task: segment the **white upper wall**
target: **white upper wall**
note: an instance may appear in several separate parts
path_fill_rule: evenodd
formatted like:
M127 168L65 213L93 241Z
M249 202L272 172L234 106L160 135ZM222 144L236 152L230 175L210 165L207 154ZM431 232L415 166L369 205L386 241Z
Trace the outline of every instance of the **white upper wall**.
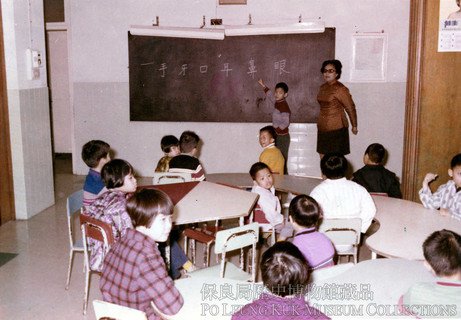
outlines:
M2 1L2 10L3 20L6 68L7 86L7 90L41 88L47 86L46 57L44 28L43 1L36 1L16 0L14 1ZM40 68L40 79L32 80L27 80L26 57L26 49L29 48L40 51L43 63Z
M184 1L172 0L167 1L85 0L71 0L72 30L72 59L73 63L72 74L73 82L128 82L128 48L127 33L130 25L151 25L157 15L160 19L160 26L180 26L197 27L201 25L204 14L208 26L211 18L218 17L223 19L223 24L234 25L246 24L251 13L253 24L262 24L286 22L295 23L301 13L303 20L316 20L320 17L327 27L336 27L336 56L344 65L342 81L347 82L349 78L349 69L352 57L352 35L356 32L375 32L383 30L389 35L389 48L388 82L406 82L406 76L409 8L409 0L293 0L289 1L277 0L248 0L248 5L238 5L216 6L217 0Z
M70 0L70 73L74 112L73 169L75 173L85 174L88 170L80 157L80 151L83 144L92 139L106 140L117 152L116 156L128 160L142 176L151 176L156 163L162 155L159 145L162 136L168 134L180 135L183 130L195 130L203 140L200 159L207 172L247 172L261 152L257 139L257 133L264 123L129 122L128 28L132 25L151 25L157 15L161 26L180 26L199 27L205 14L207 26L212 18L222 18L225 25L242 25L247 23L250 13L254 24L287 23L297 22L300 14L304 21L322 19L328 27L336 27L336 56L344 65L341 81L349 87L357 107L359 134L351 137L351 154L347 157L355 170L362 166L363 152L370 143L380 142L387 148L389 155L387 167L400 176L402 168L403 142L410 0L248 0L248 5L217 6L217 0L184 1L174 0L163 1L141 0L132 1L120 0ZM386 83L349 83L352 54L352 36L357 32L382 32L388 34L388 66ZM290 161L295 162L298 170L290 171L312 175L319 175L318 155L315 151L316 137L316 124L293 127L292 144L290 148Z

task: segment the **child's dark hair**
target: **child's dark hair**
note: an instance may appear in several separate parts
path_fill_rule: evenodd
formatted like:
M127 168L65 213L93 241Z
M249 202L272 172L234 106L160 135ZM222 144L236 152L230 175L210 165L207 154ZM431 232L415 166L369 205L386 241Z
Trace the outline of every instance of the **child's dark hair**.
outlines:
M461 166L461 153L460 153L456 155L452 158L451 163L451 169L453 169L458 166Z
M322 63L321 71L322 73L325 71L325 67L329 64L333 65L335 68L337 74L336 79L340 79L342 72L342 63L338 60L335 59L331 60L327 60Z
M194 148L196 148L200 140L199 136L194 132L192 131L185 131L181 134L179 142L181 153L187 153L191 152Z
M305 289L306 289L310 274L308 264L305 258L298 248L293 243L286 241L282 241L276 243L262 254L260 266L262 275L262 279L265 286L269 290L274 294L283 297L295 294L303 294Z
M101 172L101 177L107 189L111 189L116 188L123 186L124 182L124 178L131 173L131 175L134 171L130 163L124 160L120 159L113 159L104 165Z
M258 172L264 169L268 169L270 172L270 168L265 163L261 162L257 162L252 165L249 172L252 179L255 180L257 172Z
M93 168L97 167L99 163L100 159L107 157L110 151L110 145L104 141L98 140L91 140L83 145L81 155L83 160L88 167Z
M263 132L267 132L271 135L274 140L276 140L277 136L277 134L274 127L270 125L269 125L267 126L266 126L260 129L260 135Z
M283 90L285 92L283 93L288 93L289 87L288 89L288 85L284 82L280 82L276 84L275 89L278 89L279 88Z
M328 153L323 156L320 162L321 171L323 175L324 175L329 179L339 179L344 177L348 168L348 163L346 158L342 154L336 153Z
M319 221L323 218L323 215L320 207L316 200L307 195L303 194L295 197L290 203L289 210L289 214L292 218L294 222L303 227L309 228L317 226Z
M377 164L382 164L383 161L386 153L386 151L382 144L377 143L373 143L368 146L365 152L365 154L367 154L370 161Z
M452 276L457 274L461 275L461 236L453 231L444 229L442 230L433 232L423 243L423 250L425 259L433 269L437 276Z
M174 206L167 194L162 191L154 189L143 189L133 194L133 196L128 199L126 204L126 208L134 227L141 226L150 227L156 216L160 214L165 215L172 215Z
M175 136L171 135L167 135L163 137L162 138L160 143L161 147L161 148L164 153L168 153L171 151L171 147L176 146L180 147L179 146L179 141Z

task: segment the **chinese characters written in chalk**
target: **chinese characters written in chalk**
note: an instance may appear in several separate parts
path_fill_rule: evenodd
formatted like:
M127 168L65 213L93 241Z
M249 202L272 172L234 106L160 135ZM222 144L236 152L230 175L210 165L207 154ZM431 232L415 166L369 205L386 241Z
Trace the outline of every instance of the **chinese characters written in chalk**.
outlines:
M169 75L179 77L185 77L189 75L193 76L197 71L201 74L207 74L210 69L208 65L201 65L197 68L192 68L186 63L179 66L179 71L173 72L175 71L168 72L168 70L174 70L177 66L169 68L166 62L164 62L159 64L156 68L157 75L161 78L165 78ZM281 60L273 62L273 68L275 72L281 75L291 73L288 69L288 63L286 59ZM258 69L254 59L250 59L248 62L248 66L246 70L246 74L253 79L255 79L255 75L258 71ZM232 72L236 72L230 63L226 62L222 64L219 70L226 78L232 75ZM153 65L155 62L150 62L141 64L142 66L149 65Z

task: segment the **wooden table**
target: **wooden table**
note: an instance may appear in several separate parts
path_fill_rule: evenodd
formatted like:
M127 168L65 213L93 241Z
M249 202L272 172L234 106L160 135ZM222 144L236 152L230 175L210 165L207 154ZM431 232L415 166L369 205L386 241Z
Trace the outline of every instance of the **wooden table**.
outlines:
M441 216L438 210L426 209L419 203L388 197L372 196L377 208L377 213L375 218L380 224L378 231L366 239L366 244L372 252L372 258L376 258L376 254L391 258L403 258L411 260L424 260L422 245L425 239L434 231L445 229L461 234L461 222L448 217Z
M314 283L308 299L312 305L332 318L345 317L361 318L365 319L373 316L390 317L401 317L397 307L400 296L406 292L411 285L420 282L434 282L436 278L424 267L423 262L400 259L377 259L360 262L340 275Z
M174 184L143 186L139 188L152 188L161 190L168 194L175 205L172 221L177 225L202 222L225 219L238 218L242 219L250 213L257 201L258 196L257 194L231 187L206 181L200 182L190 182Z
M274 185L277 190L282 192L291 193L296 195L301 194L309 194L319 183L323 181L321 178L286 175L282 175L274 174ZM246 187L251 188L253 185L253 181L249 173L216 173L214 174L207 174L206 177L207 181L208 181L241 187Z

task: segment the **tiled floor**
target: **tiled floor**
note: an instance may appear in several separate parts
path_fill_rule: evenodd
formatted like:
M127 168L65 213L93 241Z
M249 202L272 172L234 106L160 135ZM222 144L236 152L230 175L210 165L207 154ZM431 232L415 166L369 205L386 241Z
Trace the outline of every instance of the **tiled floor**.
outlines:
M67 195L81 188L85 177L71 174L69 159L63 159L58 158L55 165L55 205L43 211L29 220L8 222L0 227L0 252L18 253L19 255L4 265L0 267L0 319L32 319L36 320L47 319L95 319L91 301L101 297L98 287L98 276L94 274L89 297L88 311L86 316L82 315L84 283L83 264L82 254L75 253L71 282L69 289L65 291L65 286L68 261L68 236L65 204ZM370 259L370 252L366 249L362 247L360 260ZM145 183L149 179L143 179L140 184ZM196 261L202 261L199 255ZM214 264L215 259L210 259Z

